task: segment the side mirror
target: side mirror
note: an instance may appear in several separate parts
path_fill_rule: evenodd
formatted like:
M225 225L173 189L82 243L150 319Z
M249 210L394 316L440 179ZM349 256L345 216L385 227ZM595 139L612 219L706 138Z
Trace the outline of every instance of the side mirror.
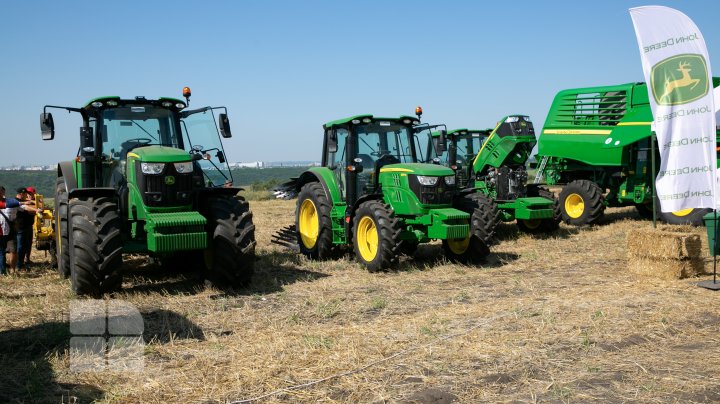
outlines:
M338 147L337 140L333 132L328 132L327 137L327 147L328 153L333 153L337 152Z
M220 132L222 137L225 138L229 138L232 136L229 121L228 115L224 113L220 113L219 116Z
M41 113L40 119L41 131L42 140L54 140L55 131L53 118L51 113Z
M446 149L446 130L440 130L439 132L439 136L434 139L434 145L435 151L437 155L441 155Z
M222 151L218 151L216 154L216 156L220 163L225 163L226 159L225 161L224 153Z

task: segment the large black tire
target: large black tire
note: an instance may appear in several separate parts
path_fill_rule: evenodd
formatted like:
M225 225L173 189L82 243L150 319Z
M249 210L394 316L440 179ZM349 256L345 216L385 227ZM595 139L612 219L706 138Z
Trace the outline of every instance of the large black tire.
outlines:
M659 203L656 204L658 212L657 216L659 220L668 224L685 225L687 224L695 226L704 226L703 216L713 211L712 209L704 208L693 208L689 210L685 210L673 212L661 212L660 209Z
M358 208L355 214L353 229L353 240L354 250L357 260L371 272L376 272L390 268L398 263L402 242L400 238L401 228L399 221L393 215L391 208L380 201L373 200L362 203Z
M299 193L296 208L295 226L297 237L297 242L300 248L301 253L312 259L326 259L331 258L333 251L332 224L330 216L331 206L320 183L316 182L311 182L304 185Z
M605 208L603 190L594 182L587 180L574 180L565 186L561 191L559 201L562 213L562 217L565 222L576 226L593 224L598 222L602 218Z
M636 211L637 211L640 216L644 219L649 219L649 220L653 218L652 205L652 203L642 203L640 204L635 204Z
M68 204L67 190L63 176L56 179L55 196L54 202L55 204L54 214L55 226L54 232L55 232L56 257L58 273L64 278L68 278L70 274L69 239Z
M111 198L104 198L82 197L70 199L69 206L70 224L69 228L70 234L69 240L71 247L69 256L72 290L79 295L87 295L98 297L105 293L117 290L121 287L122 279L120 271L122 263L122 241L120 229L121 224L119 216L117 203Z
M204 211L208 222L208 233L211 237L206 254L206 278L213 286L221 288L231 288L247 286L250 282L254 271L256 241L255 240L255 226L253 222L253 216L245 199L239 196L217 196L208 198Z
M517 225L520 230L524 232L533 234L544 233L549 233L553 232L559 228L559 224L562 219L562 214L558 198L556 197L554 193L547 188L533 185L527 187L527 197L542 197L553 201L552 210L553 208L553 217L546 219L537 219L533 220L517 219Z
M493 245L496 241L496 231L501 222L501 216L495 201L484 194L477 192L455 200L454 206L459 209L471 215L471 223L470 230L472 235L480 240L487 246Z

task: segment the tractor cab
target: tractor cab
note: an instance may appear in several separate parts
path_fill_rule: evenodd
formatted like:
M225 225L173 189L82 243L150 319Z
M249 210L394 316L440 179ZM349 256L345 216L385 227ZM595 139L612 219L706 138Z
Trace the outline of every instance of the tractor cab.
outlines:
M331 169L338 184L343 199L350 205L361 196L378 192L380 171L384 168L390 169L398 165L411 164L418 162L413 125L419 123L416 119L405 116L398 118L381 118L370 115L361 115L345 119L333 121L324 125L325 133L325 141L322 165Z

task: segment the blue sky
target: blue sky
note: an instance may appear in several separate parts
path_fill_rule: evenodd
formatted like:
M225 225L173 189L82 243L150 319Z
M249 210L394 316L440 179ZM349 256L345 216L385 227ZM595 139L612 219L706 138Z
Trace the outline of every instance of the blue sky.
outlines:
M53 111L57 129L55 141L42 142L39 131L39 116L45 104L81 107L91 98L108 95L180 98L183 85L193 88L192 106L228 106L234 136L225 143L229 161L320 160L322 123L351 115L368 113L381 116L413 115L415 105L423 105L425 122L447 124L449 128L466 127L487 128L506 114L527 114L541 128L554 94L560 89L643 81L639 53L628 8L652 4L674 7L692 18L705 37L715 75L720 75L720 25L716 22L720 4L712 1L664 1L652 3L633 1L311 1L123 1L118 2L94 1L30 1L5 3L0 18L0 71L2 94L0 113L0 166L15 164L49 164L73 158L78 148L80 115Z

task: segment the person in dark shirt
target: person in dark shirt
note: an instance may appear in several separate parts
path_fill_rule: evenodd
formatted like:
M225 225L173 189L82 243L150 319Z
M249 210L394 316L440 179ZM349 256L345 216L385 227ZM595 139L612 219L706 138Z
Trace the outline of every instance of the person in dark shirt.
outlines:
M14 212L20 205L18 200L10 198L5 198L5 188L0 185L0 275L4 275L8 273L8 269L13 265L6 265L5 253L11 250L14 254L15 249L14 244L14 235L12 229L14 229L14 224L10 216L14 216ZM11 262L7 262L7 264L14 264Z
M29 200L26 188L21 188L17 190L16 198L20 202L20 206L17 212L15 220L15 225L17 268L19 270L25 270L25 258L27 245L25 244L26 240L25 232L28 231L28 222L30 227L29 231L32 232L32 225L34 220L34 216L38 211L34 205L34 201ZM10 261L11 265L15 263L15 259L11 257Z

